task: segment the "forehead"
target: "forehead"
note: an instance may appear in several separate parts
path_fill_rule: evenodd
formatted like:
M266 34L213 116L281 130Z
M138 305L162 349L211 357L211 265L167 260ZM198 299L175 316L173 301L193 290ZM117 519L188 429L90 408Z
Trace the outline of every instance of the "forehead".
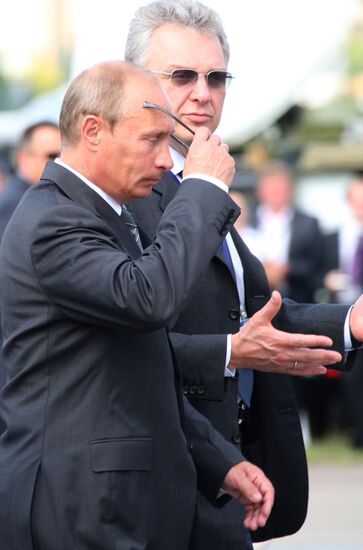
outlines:
M136 78L130 81L126 89L125 102L125 119L131 119L135 122L146 128L156 127L154 129L171 133L174 128L174 121L167 115L157 110L142 107L145 100L156 104L171 112L172 108L169 99L156 78L152 76L149 78Z
M41 126L34 131L31 137L30 142L33 146L38 146L40 147L48 145L49 141L54 142L60 141L60 133L58 128L50 126Z
M180 67L181 68L193 68L207 71L214 68L226 68L222 47L218 38L204 34L192 28L179 25L172 23L166 23L155 30L150 38L147 66L151 66L164 69Z

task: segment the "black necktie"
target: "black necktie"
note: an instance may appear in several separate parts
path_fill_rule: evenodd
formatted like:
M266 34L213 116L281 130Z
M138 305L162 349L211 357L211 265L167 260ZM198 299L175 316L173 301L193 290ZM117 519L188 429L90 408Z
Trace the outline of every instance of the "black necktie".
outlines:
M141 251L143 249L141 243L139 231L134 219L133 218L128 210L124 204L122 206L122 210L121 214L132 235L133 235Z

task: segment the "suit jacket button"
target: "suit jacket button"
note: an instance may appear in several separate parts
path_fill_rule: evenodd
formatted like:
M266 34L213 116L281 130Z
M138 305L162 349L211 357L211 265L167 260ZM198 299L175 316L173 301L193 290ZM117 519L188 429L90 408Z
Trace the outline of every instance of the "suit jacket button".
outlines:
M196 393L197 389L195 385L191 385L193 386L190 386L189 391L190 395L194 395Z
M240 314L238 309L233 309L231 311L230 309L229 315L230 319L235 320L239 319Z
M184 394L187 395L189 390L188 391L188 386L184 386L183 391Z
M205 388L202 386L198 386L197 389L197 393L198 395L202 395L205 394Z
M193 444L192 442L188 442L188 451L191 452L193 448Z
M232 439L233 442L237 444L240 444L241 442L241 438L239 434L233 434Z

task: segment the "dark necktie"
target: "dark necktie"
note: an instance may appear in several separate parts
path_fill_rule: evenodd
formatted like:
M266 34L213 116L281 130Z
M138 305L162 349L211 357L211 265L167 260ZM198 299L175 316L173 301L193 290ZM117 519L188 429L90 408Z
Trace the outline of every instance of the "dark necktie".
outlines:
M352 273L351 273L353 281L357 286L363 286L363 235L360 235L359 239L358 239L352 265Z
M178 178L176 174L175 174L170 170L169 169L168 173L177 185L179 186L181 182ZM182 176L183 176L182 171L177 174L182 178Z
M253 388L254 376L253 370L250 368L239 368L238 371L238 379L237 383L238 391L239 396L243 403L249 407L250 407L251 403L252 392Z
M128 210L124 204L122 206L122 210L121 214L132 235L133 235L141 251L143 249L141 243L139 231L134 219L133 218Z

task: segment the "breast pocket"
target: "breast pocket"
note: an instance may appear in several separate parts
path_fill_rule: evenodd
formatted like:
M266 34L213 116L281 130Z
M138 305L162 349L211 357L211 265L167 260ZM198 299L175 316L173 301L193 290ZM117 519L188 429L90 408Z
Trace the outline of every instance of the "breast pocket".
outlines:
M118 438L94 440L90 442L91 466L92 471L96 473L110 471L126 471L130 470L143 471L151 470L152 452L152 438L146 437L138 438Z
M144 540L149 531L152 507L151 468L152 462L152 438L145 437L137 438L116 438L90 441L90 461L91 469L98 478L104 489L103 495L99 503L101 517L115 529L115 536L123 537L132 532L137 539Z

